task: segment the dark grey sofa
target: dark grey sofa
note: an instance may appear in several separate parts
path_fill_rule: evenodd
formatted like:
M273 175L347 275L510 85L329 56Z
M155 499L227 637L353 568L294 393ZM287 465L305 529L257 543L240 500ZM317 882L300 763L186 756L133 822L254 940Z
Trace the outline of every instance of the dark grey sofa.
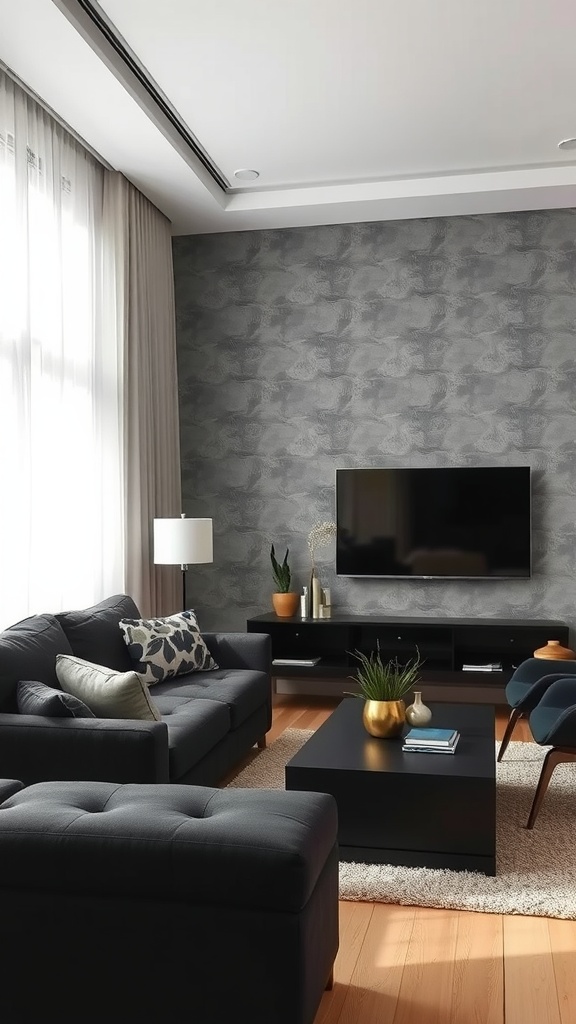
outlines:
M220 669L191 673L154 685L149 691L163 718L161 722L89 718L50 718L17 713L16 692L18 680L36 680L58 688L55 666L57 654L69 654L123 672L133 669L118 623L123 618L140 618L137 606L128 595L116 595L90 608L57 614L43 614L30 617L0 633L0 777L21 779L26 784L51 780L95 780L125 783L175 782L214 786L258 741L262 746L271 723L270 640L268 634L210 633L202 634Z
M330 795L170 785L121 785L93 782L49 782L23 789L18 781L0 781L0 887L3 978L2 1021L6 1024L185 1024L313 1024L323 990L327 986L338 947L338 868L336 803Z

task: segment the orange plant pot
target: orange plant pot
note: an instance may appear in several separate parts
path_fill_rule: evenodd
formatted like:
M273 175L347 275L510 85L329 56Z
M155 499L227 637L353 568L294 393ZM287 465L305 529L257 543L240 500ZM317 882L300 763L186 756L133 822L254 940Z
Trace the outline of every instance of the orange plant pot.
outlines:
M278 617L291 617L295 615L299 605L300 595L294 591L287 593L272 593L272 599L273 607L275 612Z

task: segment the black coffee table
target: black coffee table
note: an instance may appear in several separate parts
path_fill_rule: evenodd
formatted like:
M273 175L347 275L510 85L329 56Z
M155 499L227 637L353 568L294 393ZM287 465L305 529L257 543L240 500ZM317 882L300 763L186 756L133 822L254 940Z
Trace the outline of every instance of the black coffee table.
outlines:
M379 739L369 736L362 723L363 700L352 697L346 698L285 767L286 789L332 793L338 803L340 859L349 861L470 870L495 876L495 823L496 801L495 754L495 715L493 706L462 704L431 704L434 727L455 728L462 734L454 755L402 753L402 739Z

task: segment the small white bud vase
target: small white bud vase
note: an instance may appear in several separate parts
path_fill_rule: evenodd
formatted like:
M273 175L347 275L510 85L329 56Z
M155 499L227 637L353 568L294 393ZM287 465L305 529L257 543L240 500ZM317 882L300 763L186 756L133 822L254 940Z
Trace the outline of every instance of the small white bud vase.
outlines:
M432 717L432 713L429 707L422 702L422 695L421 691L414 691L414 703L406 708L405 717L408 724L414 727L422 727L428 725Z

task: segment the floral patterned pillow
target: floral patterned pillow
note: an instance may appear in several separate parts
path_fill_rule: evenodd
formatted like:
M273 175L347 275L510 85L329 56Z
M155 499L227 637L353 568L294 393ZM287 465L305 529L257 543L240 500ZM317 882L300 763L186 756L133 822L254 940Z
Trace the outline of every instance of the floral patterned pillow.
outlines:
M150 685L184 673L217 669L219 667L212 657L200 633L195 613L191 609L168 617L144 619L122 619L119 624L136 672L144 682Z

